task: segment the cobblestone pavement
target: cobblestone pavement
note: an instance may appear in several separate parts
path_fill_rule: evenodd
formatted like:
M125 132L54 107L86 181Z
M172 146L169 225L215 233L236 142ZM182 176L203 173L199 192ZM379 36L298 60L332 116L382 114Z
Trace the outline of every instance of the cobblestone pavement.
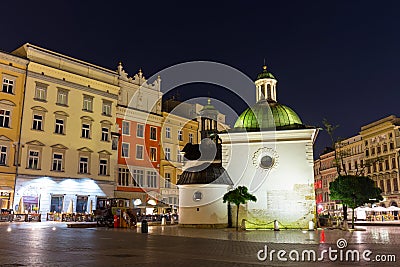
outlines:
M338 230L328 230L308 232L290 230L277 232L271 231L254 231L236 232L230 229L187 229L174 226L150 226L148 235L140 233L140 229L76 228L67 228L64 223L52 223L5 223L0 225L1 242L0 247L0 266L296 266L400 266L395 262L375 262L375 256L380 254L387 260L389 256L397 254L400 241L400 227L367 227L366 231L346 232ZM316 262L309 262L305 253L306 261L294 262L290 260L286 262L277 260L277 250L286 250L285 258L291 253L292 258L297 258L293 250L298 251L300 260L304 251L316 251ZM356 250L362 253L367 249L372 251L372 255L368 255L371 261L362 260L354 262L346 262L346 250ZM337 250L337 260L330 260L328 253L324 254L323 260L317 261L323 250ZM336 242L340 237L347 241L348 246L339 248ZM344 253L340 261L340 251ZM272 260L269 258L273 249ZM265 260L258 260L257 253L260 258ZM267 249L267 257L264 256Z

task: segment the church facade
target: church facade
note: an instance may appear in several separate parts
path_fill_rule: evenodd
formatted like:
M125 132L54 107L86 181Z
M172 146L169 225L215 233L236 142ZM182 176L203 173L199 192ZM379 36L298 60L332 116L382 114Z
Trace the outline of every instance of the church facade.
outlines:
M245 228L273 228L277 222L283 228L308 228L309 222L315 218L315 200L313 174L313 144L317 135L317 129L303 124L298 115L291 108L277 102L277 81L264 65L264 71L259 74L255 83L257 103L252 107L245 110L238 118L233 129L219 134L222 143L221 164L232 183L231 187L246 186L252 194L256 196L257 201L248 203L240 207L239 223L245 222ZM194 203L181 203L187 206L191 204L192 209L200 209L207 210L207 205L219 205L221 211L223 206L222 198L225 192L207 191L204 185L191 185L191 191L213 200L203 203L202 207L195 206ZM194 201L186 196L187 202ZM224 212L228 213L227 207Z

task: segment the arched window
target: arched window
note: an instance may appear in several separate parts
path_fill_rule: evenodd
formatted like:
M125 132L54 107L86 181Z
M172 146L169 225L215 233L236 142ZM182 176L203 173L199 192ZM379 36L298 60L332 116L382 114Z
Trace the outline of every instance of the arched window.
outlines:
M261 91L262 97L260 97L260 99L264 99L266 95L265 92L265 86L263 83L261 86Z
M271 85L269 84L267 84L267 99L272 99L271 94Z

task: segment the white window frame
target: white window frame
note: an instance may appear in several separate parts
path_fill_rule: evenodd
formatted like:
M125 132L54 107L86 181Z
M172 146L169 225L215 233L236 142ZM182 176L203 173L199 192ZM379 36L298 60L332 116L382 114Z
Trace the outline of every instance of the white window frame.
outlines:
M122 121L122 135L130 136L130 122L128 121Z
M112 110L112 103L111 101L103 100L102 109L102 114L106 116L111 116Z
M65 119L59 118L55 118L55 129L54 133L57 134L65 134ZM58 122L56 121L62 121L62 124L61 124Z
M178 130L178 141L183 141L183 131L182 130Z
M15 80L16 79L12 79L5 77L3 77L2 86L2 91L3 93L14 94Z
M189 143L193 143L193 133L189 133Z
M147 182L146 186L149 188L157 188L157 173L154 171L147 171L146 174L146 182Z
M110 128L104 125L102 127L101 137L101 141L109 142L110 132Z
M94 98L93 96L85 95L83 97L83 106L82 110L86 111L93 112L93 106Z
M5 166L7 165L8 151L8 147L3 145L0 145L0 166Z
M109 161L105 158L100 158L99 161L99 175L103 175L104 176L108 175L108 163Z
M183 157L182 153L178 148L177 153L177 162L182 163L183 161Z
M46 101L47 97L47 86L39 84L36 84L35 91L35 99L38 100L42 101Z
M129 158L130 152L130 143L122 142L121 147L121 157L124 158Z
M90 127L91 129L91 124L89 123L82 123L81 130L81 138L83 138L90 139L91 137L91 131ZM84 127L85 124L86 126L87 124L88 128Z
M171 149L167 147L165 149L165 160L169 160L170 162L171 158Z
M166 127L165 132L165 137L169 139L171 138L171 128L170 127Z
M0 127L5 128L10 128L11 122L11 111L6 109L0 109L0 113L1 121L2 121Z
M118 167L118 186L129 186L130 180L130 173L129 169L124 167L120 167L119 169Z
M43 131L44 127L43 120L44 122L44 116L43 114L39 114L35 113L33 114L32 129L34 130ZM34 117L36 116L40 116L41 118L42 119L36 118ZM36 124L36 128L35 126Z
M164 177L165 181L165 188L171 188L171 173L165 173Z
M56 171L60 172L63 171L64 161L64 154L62 153L57 152L53 152L52 159L52 171ZM61 156L61 158L56 158L56 156Z
M144 146L142 145L137 144L136 147L135 155L136 159L141 160L145 159L144 158ZM138 157L138 153L139 149L141 151L141 155L140 156L142 157ZM137 148L141 147L140 148L140 149Z
M136 137L143 138L144 138L144 128L145 128L144 124L139 124L138 122L136 129Z
M67 106L68 104L68 90L64 89L58 88L57 95L57 103L58 105L62 105Z
M29 169L33 169L37 170L40 169L40 151L38 150L33 149L29 149L28 151L28 155L27 168ZM33 153L37 153L37 155L31 154L31 152ZM31 164L33 165L30 164L31 162L34 163L36 162L36 164ZM34 167L36 165L35 169Z
M155 147L150 147L150 159L152 162L156 162L157 160L157 148Z
M144 180L144 170L137 169L133 169L132 172L132 184L137 187L141 187L141 188L145 187Z
M89 157L85 156L79 156L79 173L82 174L89 174ZM82 159L86 159L86 161L82 161Z

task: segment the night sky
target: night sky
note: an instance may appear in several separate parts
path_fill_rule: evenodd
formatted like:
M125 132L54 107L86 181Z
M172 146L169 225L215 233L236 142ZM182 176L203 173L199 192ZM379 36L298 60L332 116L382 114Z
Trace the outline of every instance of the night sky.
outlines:
M6 1L2 6L0 50L9 52L27 42L101 66L115 70L121 60L126 71L133 76L141 67L146 77L178 63L200 60L213 61L226 64L239 70L254 80L261 70L265 58L268 68L278 80L277 92L279 102L289 106L298 113L306 125L322 126L323 117L339 126L336 135L343 138L358 134L361 126L392 114L398 115L398 101L400 94L398 87L398 67L400 60L400 1L296 1L162 1L158 3L146 1ZM209 96L224 102L240 114L245 108L245 104L221 87L199 83L177 88L181 100ZM319 154L329 143L326 133L321 132L317 141L315 154ZM242 88L244 94L253 88ZM228 118L231 124L234 118Z

